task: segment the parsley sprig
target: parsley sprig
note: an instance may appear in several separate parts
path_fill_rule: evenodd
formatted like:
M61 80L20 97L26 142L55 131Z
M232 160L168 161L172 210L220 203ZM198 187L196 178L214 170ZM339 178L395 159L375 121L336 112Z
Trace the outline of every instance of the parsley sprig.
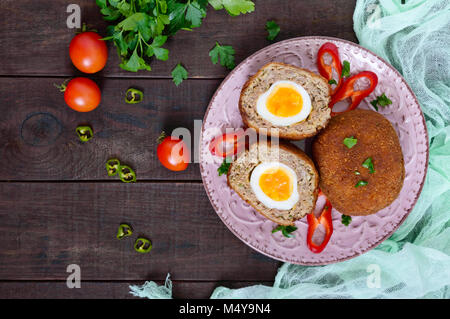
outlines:
M121 60L120 67L125 70L135 72L142 70L151 70L149 59L154 57L159 60L166 61L169 57L169 51L162 47L170 36L181 30L190 30L200 26L206 14L208 3L216 10L223 9L233 16L254 11L254 2L247 0L96 0L104 19L114 24L107 28L108 36L103 40L112 40L117 48ZM228 61L227 65L231 65Z
M224 174L228 174L228 172L230 168L232 161L233 161L232 158L226 157L223 162L219 167L217 171L218 171L219 176L223 175Z
M376 97L376 99L375 99L370 102L376 111L378 111L378 105L382 107L392 104L392 101L384 94L386 93L382 93L382 95Z
M273 20L266 22L266 29L268 33L267 39L270 41L273 41L279 33L280 31L280 26Z
M352 136L344 138L343 143L346 147L350 149L356 145L357 143L357 139Z
M275 232L281 231L283 236L288 238L292 238L296 236L291 233L297 230L297 227L293 226L289 226L279 225L271 231L273 232L271 233L277 233Z
M176 86L179 86L183 80L187 79L188 77L188 72L179 62L176 67L173 69L171 74L174 82Z
M232 46L220 45L217 41L216 44L214 48L209 52L209 55L213 64L218 64L216 63L220 61L220 65L221 65L231 70L235 67L235 56L234 58L235 51Z
M348 77L350 74L350 65L349 61L345 60L344 59L342 66L341 78L346 77Z
M347 215L342 215L341 219L342 225L343 223L346 227L347 226L351 223L352 219L352 217Z
M375 172L373 161L371 157L369 157L362 163L362 167L369 169L369 173L372 174Z

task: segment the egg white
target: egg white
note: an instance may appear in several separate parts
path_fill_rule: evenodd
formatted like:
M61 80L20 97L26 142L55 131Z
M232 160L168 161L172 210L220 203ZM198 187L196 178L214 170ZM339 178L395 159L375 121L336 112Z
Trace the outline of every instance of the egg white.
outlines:
M272 209L287 210L292 209L298 201L299 197L297 185L297 176L294 170L293 170L288 166L282 163L278 162L263 162L254 168L251 174L250 181L250 185L256 197L261 203L267 207ZM259 184L260 176L269 169L282 167L288 173L293 184L293 190L291 196L287 200L283 201L276 201L272 199L264 193Z
M302 121L306 119L311 112L312 109L310 96L302 86L292 81L284 80L273 83L269 89L258 97L257 104L257 113L263 118L268 121L272 124L279 126L288 126ZM278 85L285 86L291 86L302 96L303 104L302 108L300 112L294 115L289 117L285 117L277 116L271 113L267 108L267 98L273 91Z

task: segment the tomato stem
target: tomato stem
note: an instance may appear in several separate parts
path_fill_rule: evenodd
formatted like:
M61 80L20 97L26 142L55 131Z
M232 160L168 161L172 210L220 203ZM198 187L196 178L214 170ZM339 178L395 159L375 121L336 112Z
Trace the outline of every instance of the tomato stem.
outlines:
M157 144L161 144L166 137L166 134L163 130L157 139Z
M58 89L59 89L60 92L64 93L66 91L67 87L66 83L67 85L67 82L71 79L66 79L63 83L59 85L55 83L54 82L54 86Z
M85 22L83 22L82 27L76 31L76 34L80 34L86 32L93 32L97 33L97 30L92 28L89 24L88 26Z

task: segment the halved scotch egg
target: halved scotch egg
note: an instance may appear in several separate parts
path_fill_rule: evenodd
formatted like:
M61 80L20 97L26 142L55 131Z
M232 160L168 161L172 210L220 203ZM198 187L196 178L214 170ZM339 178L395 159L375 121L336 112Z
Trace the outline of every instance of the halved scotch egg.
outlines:
M319 176L312 161L302 150L291 144L284 142L277 144L259 141L248 146L246 150L239 155L231 165L227 175L228 184L240 197L267 218L281 225L294 225L294 222L312 212L317 199Z
M331 111L328 105L331 98L331 88L326 79L310 71L295 66L277 62L272 62L262 67L255 75L251 76L242 89L239 101L239 109L244 123L247 127L255 129L257 133L293 140L299 140L313 136L326 126L331 117Z

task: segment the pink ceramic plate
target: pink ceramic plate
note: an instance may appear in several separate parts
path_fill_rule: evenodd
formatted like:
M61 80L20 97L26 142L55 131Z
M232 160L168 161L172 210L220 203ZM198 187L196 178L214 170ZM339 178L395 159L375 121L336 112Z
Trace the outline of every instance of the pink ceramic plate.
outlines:
M214 95L205 114L200 142L200 166L204 186L211 202L220 218L234 234L248 245L258 251L273 258L287 262L306 265L321 265L345 260L359 255L375 247L392 234L401 224L415 205L424 182L428 160L428 139L424 118L416 98L403 78L394 68L371 52L353 43L335 38L319 37L302 37L276 43L261 50L246 59L227 76ZM348 228L341 223L341 215L337 210L332 211L334 232L326 248L319 254L312 253L306 246L307 225L306 217L296 222L298 229L295 233L295 238L284 238L280 232L272 234L272 229L277 225L262 216L246 203L229 187L225 176L218 176L217 169L223 160L219 158L212 158L209 154L208 146L212 138L228 127L244 127L238 108L238 102L241 90L246 80L265 64L272 61L288 63L308 69L318 73L315 61L319 47L326 42L333 42L339 49L341 61L348 60L351 65L351 75L366 69L375 72L379 78L379 83L374 92L360 104L360 108L371 108L369 102L377 96L385 93L394 103L388 107L380 108L380 112L392 123L399 137L404 157L406 174L403 188L398 198L388 207L372 215L354 217Z

